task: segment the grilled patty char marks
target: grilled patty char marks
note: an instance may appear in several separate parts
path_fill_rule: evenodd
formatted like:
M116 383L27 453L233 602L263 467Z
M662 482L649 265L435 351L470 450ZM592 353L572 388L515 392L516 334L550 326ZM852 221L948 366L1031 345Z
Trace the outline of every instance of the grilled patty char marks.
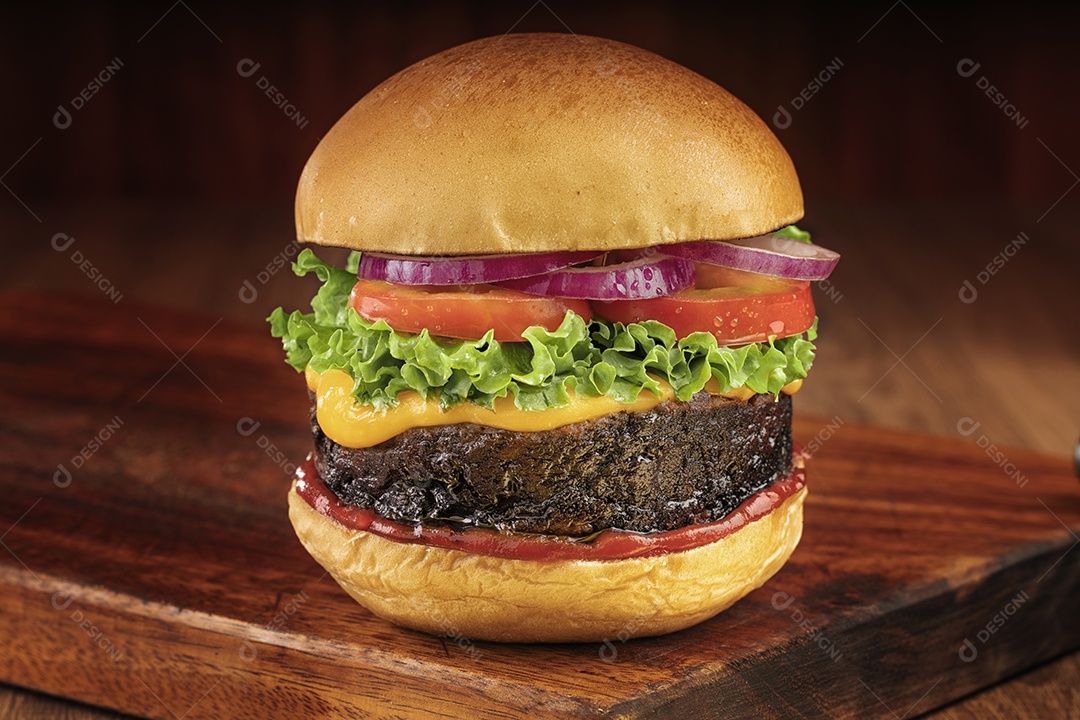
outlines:
M722 519L753 494L788 474L791 463L791 397L758 395L747 402L731 400L701 392L688 402L668 401L647 412L621 413L548 431L514 432L470 423L412 429L370 448L346 448L327 438L312 413L316 467L329 488L344 503L370 508L385 518L405 523L446 521L530 533L585 535L608 528L645 532L662 531Z

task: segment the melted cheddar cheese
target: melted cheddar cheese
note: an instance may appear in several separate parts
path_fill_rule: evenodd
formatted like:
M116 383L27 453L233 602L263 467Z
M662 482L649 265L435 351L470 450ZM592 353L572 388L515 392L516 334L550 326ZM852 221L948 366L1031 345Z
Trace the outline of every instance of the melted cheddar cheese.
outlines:
M512 396L496 399L493 410L465 402L443 411L436 400L426 400L413 390L399 393L397 407L381 409L354 403L352 396L353 380L346 372L337 369L318 374L309 367L305 373L307 384L316 397L316 415L319 425L329 438L340 445L353 448L370 447L385 441L413 427L427 427L463 423L473 423L501 429L523 432L543 431L598 418L619 412L637 412L649 410L674 397L673 389L666 382L660 381L662 392L660 396L644 390L635 403L625 404L605 396L579 398L570 390L572 401L568 406L540 411L526 411L516 408ZM744 400L755 394L744 387L720 394L718 383L713 378L705 388L711 393ZM784 386L783 392L791 394L799 390L800 380Z

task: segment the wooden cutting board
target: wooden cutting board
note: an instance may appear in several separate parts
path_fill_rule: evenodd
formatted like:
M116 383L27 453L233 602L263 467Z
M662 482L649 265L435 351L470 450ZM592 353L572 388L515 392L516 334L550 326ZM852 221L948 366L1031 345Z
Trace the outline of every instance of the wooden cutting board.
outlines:
M792 559L769 584L710 622L666 637L556 646L502 645L426 635L390 626L353 603L301 549L287 520L285 498L292 466L309 451L305 389L265 331L163 310L0 294L0 424L0 680L122 711L155 718L278 717L666 718L817 715L910 718L1080 645L1075 609L1080 592L1080 488L1066 459L988 448L977 428L968 439L943 439L801 418L795 436L814 453L803 541Z

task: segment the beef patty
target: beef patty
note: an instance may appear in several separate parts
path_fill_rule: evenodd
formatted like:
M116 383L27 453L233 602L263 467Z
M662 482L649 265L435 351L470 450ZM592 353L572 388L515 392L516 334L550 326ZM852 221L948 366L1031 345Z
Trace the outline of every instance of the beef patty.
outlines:
M722 519L753 494L788 474L791 463L791 397L759 395L746 402L731 400L701 392L688 402L668 401L649 411L616 414L547 431L515 432L470 423L410 429L371 448L345 448L326 437L312 412L316 467L331 491L344 503L370 508L385 518L405 523L452 523L532 533L583 536L608 528L647 532L671 530L693 524Z

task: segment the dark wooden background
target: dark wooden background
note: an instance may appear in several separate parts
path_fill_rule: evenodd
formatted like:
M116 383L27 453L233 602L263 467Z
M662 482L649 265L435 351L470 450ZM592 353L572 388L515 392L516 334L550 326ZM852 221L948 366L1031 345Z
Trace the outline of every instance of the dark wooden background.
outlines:
M790 127L775 131L794 158L807 195L807 227L845 256L830 285L815 290L822 325L820 361L798 400L799 413L958 437L962 418L981 423L973 436L1064 457L1080 432L1080 342L1075 277L1080 258L1073 228L1080 205L1079 60L1074 45L1080 10L1028 3L1002 8L881 2L842 11L788 4L744 3L670 9L659 3L409 3L387 7L322 2L296 7L167 1L147 4L89 3L0 10L0 236L5 252L0 287L99 297L101 291L72 260L77 250L130 304L184 308L255 325L279 302L296 308L310 296L311 284L282 271L261 283L259 273L292 241L291 200L300 169L322 134L365 91L407 64L459 42L507 31L571 31L613 37L655 50L721 83L770 122L781 104L793 112ZM1064 716L1077 707L1080 655L1073 655L941 712L942 717ZM17 690L0 688L0 716L91 717L93 711ZM980 291L977 303L961 303L957 291L1021 232L1031 239ZM53 116L118 57L121 69L60 129ZM256 85L261 76L278 87L307 122L299 129ZM1028 121L1019 128L976 85L985 75ZM791 99L836 58L843 65L799 111ZM256 302L243 303L237 294L246 279L259 289ZM970 78L956 72L965 57L982 65ZM50 244L59 232L76 239L61 253ZM250 78L236 72L244 58L261 64Z
M960 5L879 2L840 8L774 3L712 3L670 7L662 3L479 2L246 4L222 6L196 0L177 5L165 2L46 4L0 11L1 167L6 168L40 137L41 143L3 179L29 205L44 199L186 198L217 203L288 201L301 167L320 136L361 94L404 66L454 44L509 31L571 31L607 36L639 45L665 55L721 83L769 121L833 61L843 64L778 134L795 160L809 200L996 198L1022 202L1057 198L1073 177L1041 143L1073 167L1080 165L1080 135L1075 131L1080 103L1080 58L1074 44L1080 8L1039 3ZM109 62L117 58L124 64L61 131L52 124L58 105L69 103ZM280 89L307 122L301 130L256 87L261 76ZM1021 130L976 85L981 76L998 87L1027 122ZM982 65L972 77L961 77L956 64L967 57ZM236 64L246 58L261 64L254 76L241 77Z

